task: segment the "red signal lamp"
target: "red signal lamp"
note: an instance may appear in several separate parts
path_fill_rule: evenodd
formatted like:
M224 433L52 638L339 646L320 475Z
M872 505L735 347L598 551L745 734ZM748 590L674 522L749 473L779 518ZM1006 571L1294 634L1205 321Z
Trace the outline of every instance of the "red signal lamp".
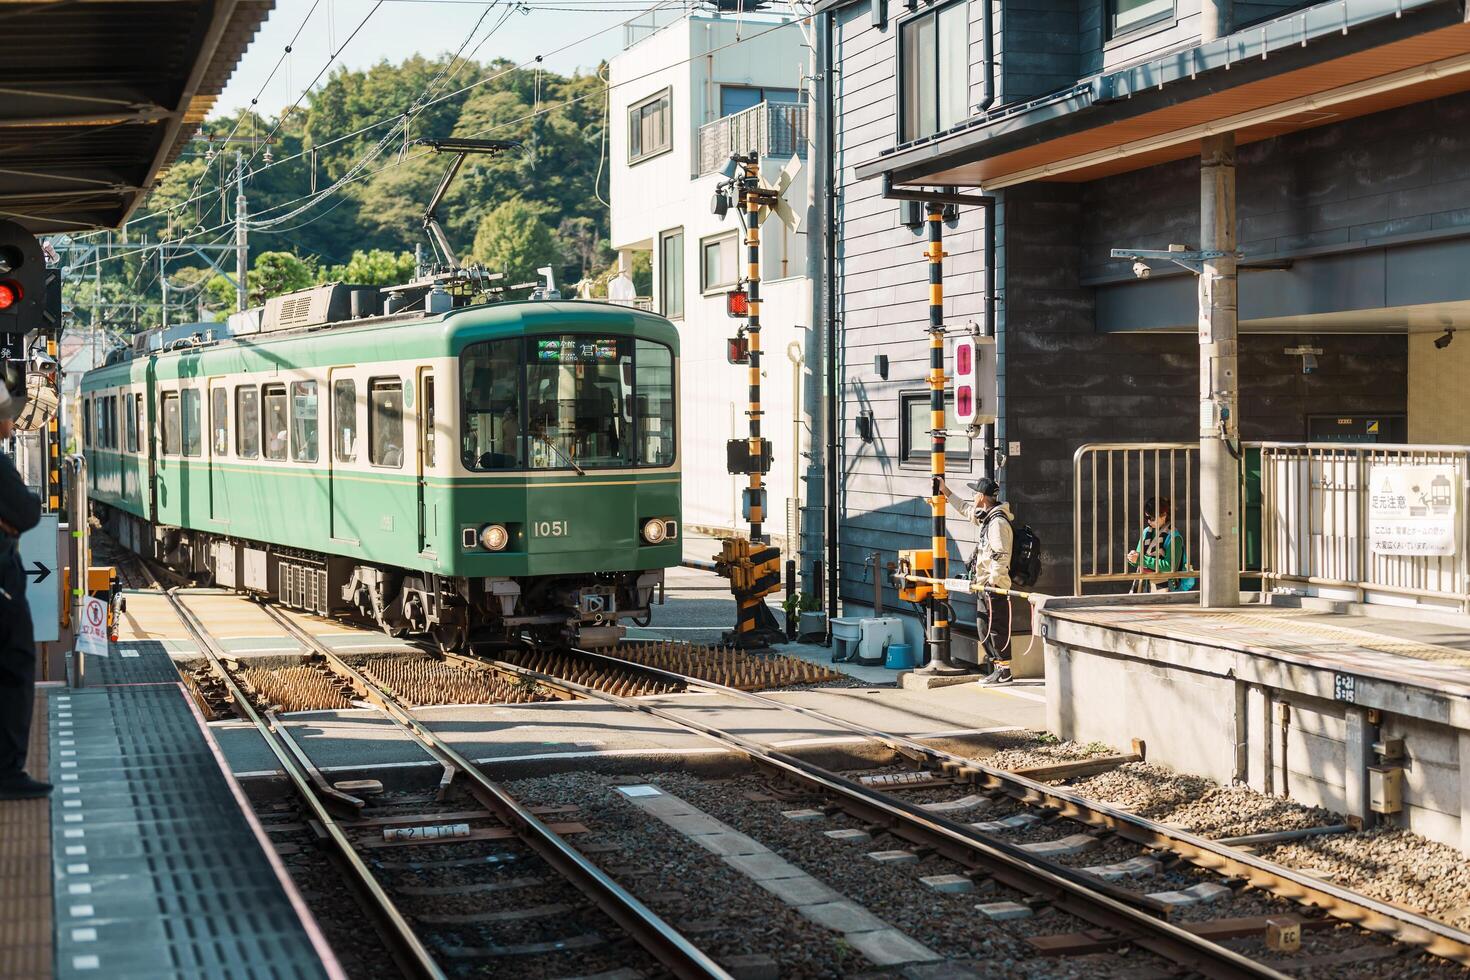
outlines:
M22 299L22 291L19 285L13 281L0 282L0 310L8 309Z
M727 361L732 365L747 364L749 360L749 342L743 335L727 339Z
M734 318L744 318L749 316L749 297L747 292L742 289L727 291L727 315Z

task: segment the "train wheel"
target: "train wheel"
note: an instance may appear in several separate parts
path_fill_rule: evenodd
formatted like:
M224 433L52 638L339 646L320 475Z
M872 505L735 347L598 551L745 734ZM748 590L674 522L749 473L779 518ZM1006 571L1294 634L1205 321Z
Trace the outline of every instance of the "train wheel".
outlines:
M461 624L440 624L434 627L431 634L438 648L441 653L455 653L465 649L467 638L467 629Z

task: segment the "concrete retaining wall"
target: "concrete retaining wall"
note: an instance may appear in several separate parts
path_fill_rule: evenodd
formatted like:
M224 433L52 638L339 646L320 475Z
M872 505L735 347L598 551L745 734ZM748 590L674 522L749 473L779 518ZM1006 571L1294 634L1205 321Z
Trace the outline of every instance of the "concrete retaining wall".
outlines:
M1470 704L1458 694L1379 679L1355 677L1351 695L1334 685L1337 672L1218 645L1212 646L1090 624L1065 617L1069 602L1096 604L1098 600L1060 600L1042 613L1049 729L1062 738L1126 746L1131 738L1145 738L1150 761L1225 783L1242 782L1259 791L1326 808L1370 824L1368 767L1381 761L1372 747L1386 739L1404 740L1403 812L1376 818L1470 852L1470 788L1461 777L1462 762L1470 762Z

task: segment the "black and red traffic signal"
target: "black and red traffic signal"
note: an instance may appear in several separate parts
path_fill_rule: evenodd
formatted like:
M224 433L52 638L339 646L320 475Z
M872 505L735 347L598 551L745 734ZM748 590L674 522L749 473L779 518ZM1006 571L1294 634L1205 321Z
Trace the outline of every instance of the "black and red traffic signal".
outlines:
M46 270L41 243L17 221L0 221L0 347L11 347L10 357L22 356L24 337L33 331L54 329L56 324L49 324L48 279L60 279L53 271Z

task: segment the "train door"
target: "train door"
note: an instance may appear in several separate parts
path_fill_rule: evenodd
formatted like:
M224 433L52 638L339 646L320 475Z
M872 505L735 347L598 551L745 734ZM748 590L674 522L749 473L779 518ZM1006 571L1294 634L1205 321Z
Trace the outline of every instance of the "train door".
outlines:
M436 400L435 380L431 368L420 368L418 383L417 441L418 445L416 479L418 542L420 553L429 551L434 537L433 516L432 507L426 499L426 474L434 469L436 458L436 445L435 422Z
M327 372L330 404L330 451L327 456L330 535L333 539L357 544L360 539L351 521L350 484L344 479L358 460L361 447L359 432L364 431L360 424L358 381L346 374L347 368L332 368Z
M211 521L218 523L227 523L229 511L228 496L228 484L229 476L226 466L230 440L229 409L229 396L225 384L218 379L208 383L209 398L208 405L208 432L209 512Z

